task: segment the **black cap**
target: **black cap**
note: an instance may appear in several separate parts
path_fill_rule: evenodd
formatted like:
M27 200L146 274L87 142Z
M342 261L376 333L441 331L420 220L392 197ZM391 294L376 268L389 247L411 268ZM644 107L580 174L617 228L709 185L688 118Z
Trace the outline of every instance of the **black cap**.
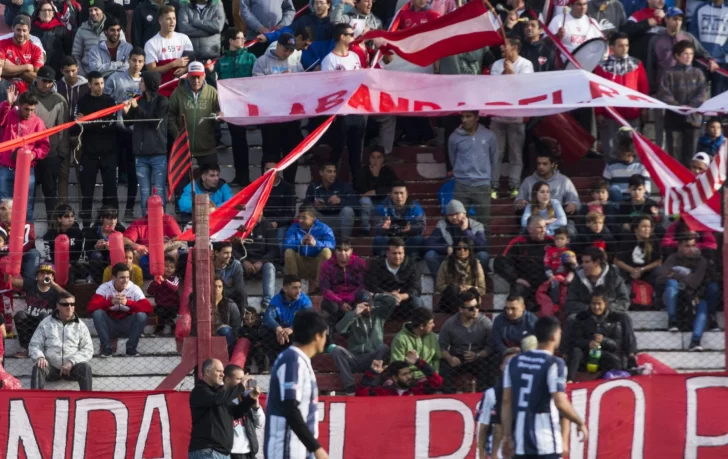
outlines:
M355 305L362 303L370 303L372 299L372 297L371 293L367 290L362 288L358 290L355 296L355 300L354 301Z
M44 65L37 71L37 78L41 80L45 80L49 81L54 82L56 81L56 77L54 69L50 66Z
M30 17L24 14L19 14L17 15L16 15L13 21L13 27L17 25L24 25L30 27L31 27L31 22Z
M278 41L278 43L282 45L285 48L289 50L295 50L295 39L293 35L289 33L283 33L279 36Z

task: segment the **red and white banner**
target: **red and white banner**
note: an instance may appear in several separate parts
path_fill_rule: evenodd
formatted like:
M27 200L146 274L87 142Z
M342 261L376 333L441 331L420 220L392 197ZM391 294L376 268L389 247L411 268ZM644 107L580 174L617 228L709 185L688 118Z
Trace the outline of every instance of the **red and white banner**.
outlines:
M0 458L115 458L186 458L191 425L188 392L108 392L0 391ZM570 443L570 459L721 459L728 456L728 376L715 374L695 375L679 374L576 384L569 386L574 409L587 421L589 436L583 444L573 434ZM453 396L399 397L321 397L319 401L319 439L332 459L436 459L475 459L478 425L475 416L481 394L465 394Z
M425 115L436 116L466 110L478 110L484 115L535 116L549 115L584 107L604 107L608 106L671 109L678 109L655 99L590 73L580 70L492 76L414 74L374 69L364 69L356 71L283 74L218 81L218 88L224 119L235 124L258 124L286 121L324 115L370 114L383 113L398 115Z
M373 40L377 46L386 46L398 55L415 64L422 66L427 66L442 58L453 55L476 50L488 46L496 46L504 43L498 27L494 22L492 16L482 1L470 2L454 11L426 24L400 31L393 31L373 30L360 37L358 41Z
M665 207L667 215L673 215L690 211L709 201L719 191L726 179L726 162L728 159L728 152L727 143L725 140L720 147L719 152L713 159L707 170L699 175L691 182L680 188L675 188L669 189L665 196Z

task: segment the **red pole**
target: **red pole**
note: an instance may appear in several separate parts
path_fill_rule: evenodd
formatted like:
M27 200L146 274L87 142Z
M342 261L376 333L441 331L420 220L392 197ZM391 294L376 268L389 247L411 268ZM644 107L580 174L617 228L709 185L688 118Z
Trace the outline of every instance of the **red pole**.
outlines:
M202 365L205 360L212 357L211 291L211 259L209 235L209 197L206 193L195 195L194 202L194 216L196 241L194 249L195 253L194 261L195 265L194 277L195 281L194 288L195 294L197 342L197 354L199 377L202 378Z
M10 276L18 276L21 272L21 265L23 253L24 237L24 227L29 216L27 216L27 209L29 186L29 177L31 165L33 158L32 152L23 146L16 151L16 163L12 211L11 216L11 229L9 237L9 257L10 261L8 265L7 271Z
M722 287L724 302L724 331L725 343L728 343L728 316L728 309L725 305L728 305L728 238L726 238L725 232L728 227L728 187L724 186L723 193L723 225L724 229L723 233L723 248L722 252L723 260L723 283ZM728 368L728 347L724 347L725 363L725 368Z

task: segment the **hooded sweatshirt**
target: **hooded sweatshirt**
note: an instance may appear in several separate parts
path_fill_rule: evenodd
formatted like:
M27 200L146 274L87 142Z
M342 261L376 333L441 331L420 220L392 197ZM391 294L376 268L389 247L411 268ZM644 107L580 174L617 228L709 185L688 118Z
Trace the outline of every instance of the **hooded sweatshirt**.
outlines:
M690 31L712 55L718 63L725 63L728 50L728 8L725 4L718 6L711 2L707 2L696 10L694 17L690 24Z
M183 122L183 114L186 124L191 152L195 157L212 155L217 152L215 137L215 128L217 121L212 117L220 111L217 90L207 83L203 83L203 87L197 93L193 93L186 78L174 91L170 97L168 126L172 136L176 138Z
M371 311L369 315L357 315L355 310L348 311L336 325L337 332L348 337L348 343L347 348L352 354L361 355L374 352L383 345L384 325L397 305L396 299L393 295L386 293L372 295L372 300L370 301Z
M90 18L81 25L76 32L72 48L72 55L78 60L80 66L78 71L80 75L87 75L92 69L89 62L91 49L96 47L107 38L103 32L104 24L106 20L105 15L100 22L94 23ZM121 32L120 38L121 42L126 40L123 29Z
M98 71L106 78L117 71L123 71L129 68L128 59L133 48L132 45L125 41L121 41L117 44L116 59L112 60L106 41L104 40L89 50L88 59L89 71Z
M35 82L32 82L30 90L37 98L39 103L36 108L36 114L43 122L46 128L50 128L68 122L68 105L65 98L57 92L57 87L55 84L49 92L44 93L39 90ZM52 157L59 156L63 158L67 157L69 152L68 134L68 130L64 130L50 137L50 149L48 157Z
M324 299L335 303L340 306L344 303L349 303L353 308L353 304L356 293L363 285L364 274L366 270L366 261L353 253L345 267L341 267L336 258L332 257L321 264L320 271L320 286Z
M568 288L565 306L566 314L570 315L589 309L590 299L594 287L602 286L606 289L607 295L607 302L613 311L622 312L627 312L631 302L628 289L624 281L615 268L603 262L602 267L602 272L598 279L594 283L586 276L582 267L579 267L576 272L576 276Z
M265 75L278 74L286 72L296 73L305 71L300 62L294 67L290 64L288 58L280 59L276 54L274 49L272 49L263 54L262 56L257 59L253 67L252 76L261 76Z
M478 123L477 131L472 135L465 131L462 126L457 128L450 136L448 140L448 149L450 162L453 167L453 175L457 181L469 186L491 186L492 175L497 159L497 142L494 133Z
M57 92L63 96L66 99L68 107L68 119L71 120L76 118L78 101L85 95L89 93L88 81L84 76L78 75L77 81L73 86L69 86L66 82L64 78L59 79L56 84Z
M518 191L517 200L521 200L530 201L531 191L536 182L543 181L549 185L552 199L560 201L564 207L569 203L573 203L577 205L577 210L580 205L579 195L573 183L569 178L562 174L558 170L554 170L551 177L547 179L540 177L536 172L524 179Z
M416 350L421 359L438 371L439 370L440 358L441 353L437 334L433 332L427 334L421 337L415 335L411 330L412 324L408 322L403 325L402 329L394 338L391 344L391 361L404 361L406 354L409 350ZM412 365L412 376L413 380L417 380L425 376L422 372Z
M369 28L371 30L378 30L383 29L382 21L376 16L370 12L368 15L361 14L355 9L348 9L346 4L341 1L338 5L334 6L331 12L331 23L336 24L343 23L351 25L354 31L355 37L362 33L365 28Z
M41 118L34 114L27 120L21 119L17 108L12 108L7 101L3 101L0 105L0 142L6 142L20 137L24 137L46 129L45 125ZM34 167L37 161L43 159L49 154L50 146L48 137L44 137L32 143L28 143L26 147L30 149L33 155L33 160L30 167ZM9 167L15 167L15 162L12 156L15 149L0 151L0 166Z
M161 74L154 72L144 72L142 76L147 92L139 99L136 108L131 108L125 116L130 119L149 120L161 120L153 121L135 122L132 136L133 154L140 156L166 155L167 149L168 113L169 99L157 92L161 83Z
M335 238L332 229L321 221L317 219L309 230L305 229L297 222L290 226L287 230L283 246L284 251L290 249L305 257L317 257L322 250L326 248L333 251L335 244ZM300 242L308 233L314 238L316 242L315 246L304 245Z
M106 80L104 88L104 93L112 97L117 104L142 94L139 88L141 77L135 79L129 74L128 67L112 73ZM116 125L121 131L128 132L133 131L133 125L126 125L122 122L124 115L123 109L116 113L117 119L121 121Z

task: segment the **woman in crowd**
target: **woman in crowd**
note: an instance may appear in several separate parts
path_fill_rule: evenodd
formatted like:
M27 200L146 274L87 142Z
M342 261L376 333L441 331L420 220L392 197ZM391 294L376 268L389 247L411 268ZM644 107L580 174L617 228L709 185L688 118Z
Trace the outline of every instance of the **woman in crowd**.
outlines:
M57 75L61 75L61 61L64 55L70 55L72 43L70 32L62 21L51 0L42 0L37 4L33 19L31 30L31 34L39 38L46 53L46 58L45 63L51 67L55 71Z
M390 192L394 182L398 181L396 174L389 166L385 164L385 156L383 147L374 147L369 155L369 163L367 168L360 168L355 179L354 184L356 190L361 196L359 201L361 208L361 227L364 232L368 233L371 229L371 215L376 205L380 203Z
M642 280L654 286L655 269L663 263L658 239L654 235L654 225L650 216L644 215L636 218L631 225L632 234L622 243L622 247L615 259L615 263L628 283L633 280Z
M453 253L446 258L441 265L437 275L436 284L436 293L441 295L439 305L440 311L452 313L457 312L457 300L459 292L475 288L480 296L486 293L485 275L481 265L476 257L473 249L474 245L472 238L462 238L453 248Z
M526 229L528 220L531 215L539 215L546 219L546 231L547 235L552 236L557 228L568 225L566 215L561 204L558 200L551 198L550 187L545 181L538 181L533 185L530 204L526 206L521 219L521 225L524 230Z
M223 279L216 275L213 287L214 301L211 310L212 331L214 335L225 337L227 342L229 355L231 355L236 342L237 333L241 325L241 320L240 311L237 305L230 299L225 296ZM195 314L196 312L194 294L190 295L190 306L193 326L197 323ZM196 330L193 331L196 336Z
M49 224L49 228L43 237L45 252L45 261L51 263L55 263L56 255L55 238L64 233L68 237L70 242L69 253L70 268L69 273L69 283L73 281L77 276L82 274L79 270L78 262L83 254L84 238L82 231L75 219L75 214L73 208L67 204L59 204L53 211L54 219Z
M123 233L126 228L118 222L118 209L109 205L104 205L99 209L97 220L88 228L84 228L84 250L87 255L91 272L91 276L96 283L101 283L103 270L110 264L109 241L109 236L112 232L117 231Z

